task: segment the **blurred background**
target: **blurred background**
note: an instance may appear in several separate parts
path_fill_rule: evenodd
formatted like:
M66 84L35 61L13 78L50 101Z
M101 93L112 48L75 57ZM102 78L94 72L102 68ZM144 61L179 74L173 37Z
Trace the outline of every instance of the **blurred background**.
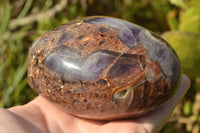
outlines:
M132 22L142 26L152 31L166 39L178 53L182 64L183 72L190 76L191 82L191 86L184 98L177 106L172 115L169 119L167 123L159 133L169 133L173 132L184 133L200 133L200 0L0 0L0 107L8 108L8 107L25 104L38 95L27 85L27 57L29 48L35 39L44 33L56 27L73 19L94 15L102 15L118 17Z

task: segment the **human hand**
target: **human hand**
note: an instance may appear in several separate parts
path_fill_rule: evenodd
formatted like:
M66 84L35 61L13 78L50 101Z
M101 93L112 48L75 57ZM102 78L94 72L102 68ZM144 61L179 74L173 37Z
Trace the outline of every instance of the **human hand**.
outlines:
M64 112L51 102L43 97L39 96L27 104L22 106L17 106L12 108L6 109L0 108L0 129L1 133L14 133L12 132L19 133L62 133L120 133L147 133L158 132L163 126L174 109L176 105L184 95L190 85L190 79L185 75L183 75L181 83L179 88L177 92L166 104L159 108L144 116L132 119L128 119L120 120L105 122L85 119L76 117L68 114Z

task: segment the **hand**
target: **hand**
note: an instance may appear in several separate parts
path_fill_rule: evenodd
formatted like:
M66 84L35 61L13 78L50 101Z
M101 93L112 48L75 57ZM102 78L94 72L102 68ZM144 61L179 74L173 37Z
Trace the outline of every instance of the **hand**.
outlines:
M163 126L166 122L168 117L169 117L176 105L184 95L189 87L190 83L189 78L183 74L181 84L177 92L165 105L158 109L152 112L147 115L134 119L118 120L117 121L103 122L91 120L75 117L66 113L61 110L51 102L40 96L23 106L19 106L7 109L0 108L0 129L1 133L14 133L12 132L19 133L32 133L30 132L37 133L49 133L47 132L54 133L123 133L143 133L147 133L158 132Z

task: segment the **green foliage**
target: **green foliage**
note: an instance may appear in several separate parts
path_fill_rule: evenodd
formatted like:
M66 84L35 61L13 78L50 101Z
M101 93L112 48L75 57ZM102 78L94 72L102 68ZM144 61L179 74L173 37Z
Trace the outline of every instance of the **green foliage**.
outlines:
M197 3L200 3L200 0L194 0L196 1L191 1L186 5L184 7L184 11L183 9L179 11L180 10L172 10L168 13L167 18L168 23L172 31L173 30L177 30L190 32L194 32L200 34L200 4ZM181 3L184 1L182 0L177 0L178 3L178 1L182 1ZM176 1L176 0L169 0L172 1ZM176 2L175 5L177 5ZM185 7L187 6L187 8ZM177 17L178 15L178 19Z
M199 33L200 35L200 7L198 8L193 7L189 8L186 12L185 11L181 17L179 28L180 31L185 31Z
M183 112L185 116L190 116L192 113L192 102L190 101L186 101L184 104L183 108Z
M122 18L133 22L143 26L151 30L159 33L164 31L168 29L166 22L165 20L164 22L166 14L172 9L172 6L170 6L170 3L166 0L144 0L140 1L128 0L124 0L124 5L122 13Z
M11 10L10 9L10 5L8 1L4 1L6 2L3 2L2 6L3 5L2 9L3 7L2 15L0 15L4 17L1 17L1 21L0 32L0 36L4 33L8 24L10 17Z
M200 68L199 70L200 62L200 52L199 54L200 48L200 4L198 4L200 0L189 1L186 6L186 4L183 0L170 0L170 2L182 8L182 10L173 10L168 13L167 18L170 27L172 31L167 32L163 34L163 36L172 46L177 52L180 58L182 64L183 72L184 73L188 74L189 76L193 78L200 77Z
M186 2L185 4L184 0L169 0L171 4L173 4L184 9L186 8Z
M174 31L168 31L170 32L166 32L162 35L164 39L168 41L169 44L174 48L178 55L181 61L183 72L184 73L185 73L191 77L196 78L196 77L200 77L200 68L199 70L200 62L200 35L192 32Z
M179 9L174 9L170 11L167 15L167 21L171 30L166 32L162 35L165 40L174 48L178 55L180 59L182 65L183 73L185 73L190 76L192 83L191 81L191 86L185 97L185 102L183 102L180 106L180 110L182 110L182 113L176 113L179 118L178 118L180 123L180 120L186 128L187 132L198 132L196 133L200 132L200 123L198 119L200 118L200 103L199 105L200 83L199 81L200 77L200 68L199 70L200 64L200 0L192 0L185 2L182 0L170 0L173 4L179 7ZM175 2L180 2L183 4L177 3Z
M195 125L200 126L199 116L200 112L200 103L199 96L200 81L199 77L200 69L199 70L200 62L200 0L118 0L58 0L17 0L19 1L11 0L0 0L0 106L4 107L8 107L25 104L37 96L37 94L28 86L27 82L28 50L34 40L42 34L56 27L73 19L93 15L102 15L119 17L143 26L159 34L166 32L162 35L174 48L179 56L182 63L183 72L189 74L192 80L191 87L183 101L178 106L169 122L160 132L193 132L193 128ZM179 122L183 119L188 122Z

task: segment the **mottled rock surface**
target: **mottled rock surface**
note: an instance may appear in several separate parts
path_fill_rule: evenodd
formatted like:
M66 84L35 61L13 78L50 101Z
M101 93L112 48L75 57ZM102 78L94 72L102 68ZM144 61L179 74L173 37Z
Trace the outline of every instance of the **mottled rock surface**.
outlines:
M85 118L101 120L109 120L140 116L154 109L167 101L175 93L181 72L181 68L179 60L173 49L161 38L149 31L143 28L129 22L115 18L94 16L73 21L63 25L39 37L33 44L29 52L29 59L28 78L30 86L43 96L59 105L68 113Z

